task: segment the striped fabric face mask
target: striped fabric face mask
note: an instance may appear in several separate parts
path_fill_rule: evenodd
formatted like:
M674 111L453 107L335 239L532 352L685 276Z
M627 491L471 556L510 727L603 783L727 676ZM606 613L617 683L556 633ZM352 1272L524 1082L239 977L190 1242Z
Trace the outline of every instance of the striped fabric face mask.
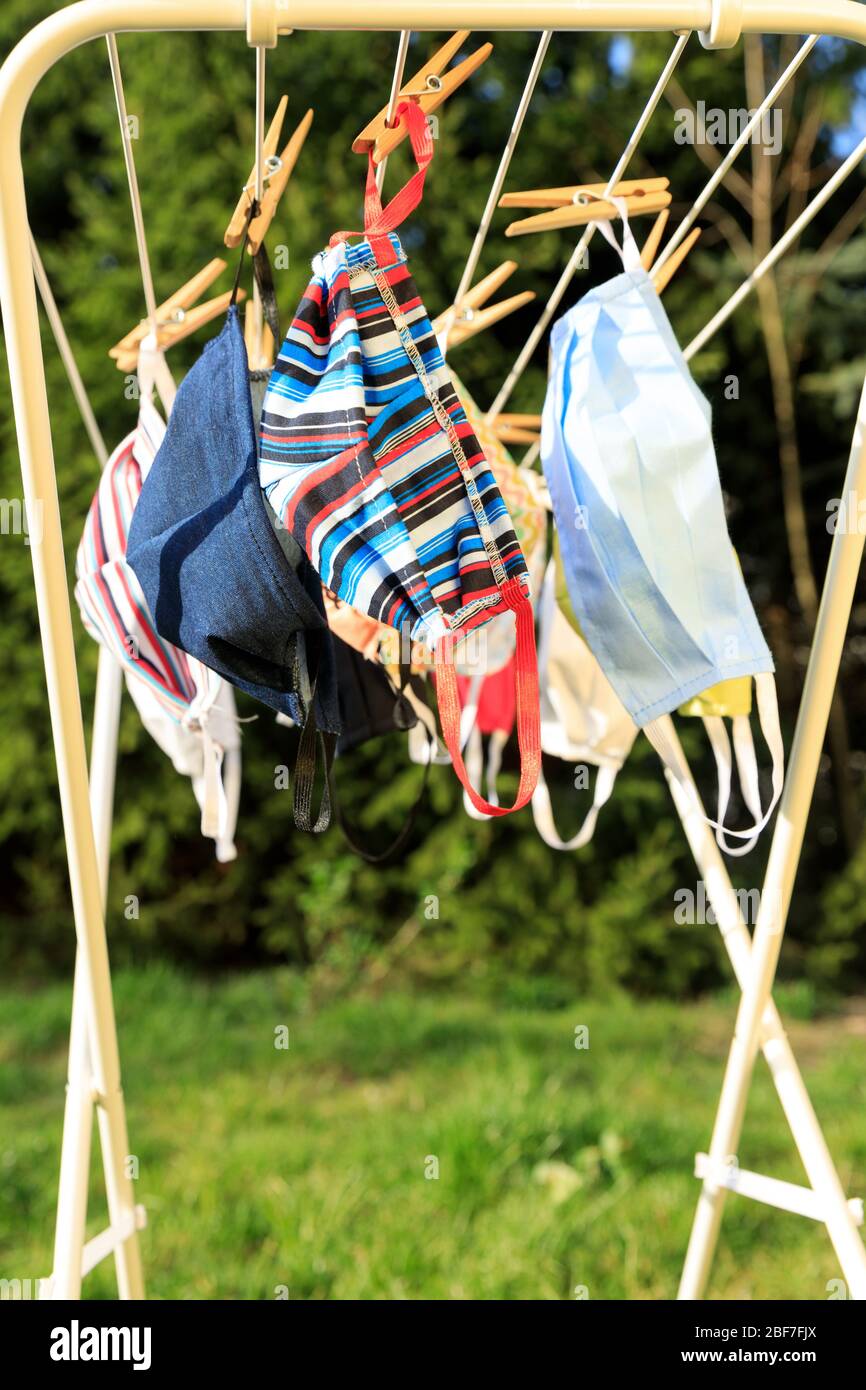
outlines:
M75 595L86 631L113 655L124 671L127 688L150 735L182 775L189 776L202 813L201 834L216 841L216 857L223 862L236 858L233 840L237 818L241 767L240 734L232 689L205 665L158 635L145 596L127 558L128 530L142 487L165 433L165 425L152 400L153 384L168 370L161 354L141 348L137 373L140 393L138 426L116 448L107 463L89 511L77 554Z
M398 630L405 641L421 641L435 652L438 701L443 734L459 777L478 810L501 816L526 804L532 795L539 766L537 679L533 621L526 564L498 485L457 396L394 228L418 203L433 146L425 116L414 102L404 102L397 113L408 124L418 170L383 212L371 157L367 180L364 241L349 247L350 232L337 233L313 265L314 274L281 350L263 406L259 476L270 506L309 558L327 588L352 607ZM454 664L455 646L472 630L509 611L516 621L517 728L521 755L520 787L513 807L494 808L469 786L459 744L460 708Z

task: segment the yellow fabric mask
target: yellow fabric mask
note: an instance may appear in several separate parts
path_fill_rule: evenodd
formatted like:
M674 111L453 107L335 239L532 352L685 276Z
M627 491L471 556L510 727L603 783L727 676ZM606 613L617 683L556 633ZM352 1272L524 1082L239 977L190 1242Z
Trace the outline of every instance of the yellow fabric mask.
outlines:
M709 716L723 717L750 716L752 708L752 678L747 676L723 681L709 688L681 705L677 711L680 715L705 718Z

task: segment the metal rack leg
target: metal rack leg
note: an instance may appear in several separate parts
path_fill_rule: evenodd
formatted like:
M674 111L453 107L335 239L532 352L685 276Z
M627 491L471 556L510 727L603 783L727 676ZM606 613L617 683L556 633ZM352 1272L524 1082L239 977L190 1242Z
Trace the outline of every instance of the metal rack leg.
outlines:
M25 503L30 524L30 545L70 879L81 979L86 983L85 1006L88 1039L95 1086L100 1099L100 1132L110 1155L107 1174L110 1222L118 1231L135 1227L136 1217L132 1185L125 1168L128 1145L121 1089L119 1060L99 873L89 800L87 766L67 580L34 281L22 268L31 265L31 252L17 130L12 132L12 145L0 163L0 287ZM128 1275L120 1292L134 1298L141 1295L141 1272L135 1240L131 1238Z
M76 1298L80 1296L87 1203L90 1154L95 1098L94 1082L87 1036L86 982L77 956L73 995L68 1076L55 1233L52 1296L56 1298ZM120 666L105 649L100 649L96 691L90 770L90 795L104 909L107 888L118 729L123 680ZM136 1232L114 1245L118 1287L122 1297L144 1296ZM126 1142L114 1158L114 1146L121 1135L102 1121L99 1130L103 1143L103 1165L107 1190L113 1168L126 1159Z
M749 971L738 1013L709 1152L711 1167L721 1169L737 1149L764 1013L769 1002L793 887L864 546L855 520L834 536L784 790L778 813L753 941ZM697 1299L703 1295L718 1235L726 1191L708 1174L699 1199L680 1288L681 1299ZM866 387L864 383L842 496L866 497ZM851 1297L866 1298L866 1272L859 1270L854 1241L863 1249L857 1233L839 1230L839 1239L849 1251L851 1270L855 1277L850 1286Z
M850 1290L866 1290L866 1250L774 1002L769 998L762 1017L761 1046L794 1141L813 1191L820 1197L827 1230ZM665 775L716 918L723 940L741 990L746 988L751 967L752 943L723 859L709 827L669 773ZM668 735L680 755L682 771L692 783L697 806L700 800L671 720Z

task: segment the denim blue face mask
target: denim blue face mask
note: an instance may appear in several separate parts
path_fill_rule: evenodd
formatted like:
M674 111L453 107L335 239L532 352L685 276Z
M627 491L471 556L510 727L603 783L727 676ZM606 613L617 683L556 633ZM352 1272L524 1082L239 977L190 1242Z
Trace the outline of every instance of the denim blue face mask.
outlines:
M319 578L267 506L259 486L257 444L246 349L234 301L221 333L209 343L180 386L163 441L142 490L129 531L127 556L147 599L158 633L239 687L303 727L295 790L296 820L305 829L323 829L329 818L327 787L317 824L307 824L318 731L328 765L340 726L332 642L324 614Z
M625 273L592 290L557 323L551 336L552 365L542 424L542 461L552 500L570 599L581 631L623 705L673 771L679 764L658 719L709 687L733 677L755 676L760 722L773 759L773 803L748 831L727 833L748 843L734 851L721 837L730 789L730 768L724 769L726 733L715 728L711 734L719 770L719 808L715 825L721 846L734 854L750 849L782 791L783 757L771 656L759 627L729 538L711 430L711 409L693 379L623 216L624 242L620 251L608 222L596 224L621 254Z

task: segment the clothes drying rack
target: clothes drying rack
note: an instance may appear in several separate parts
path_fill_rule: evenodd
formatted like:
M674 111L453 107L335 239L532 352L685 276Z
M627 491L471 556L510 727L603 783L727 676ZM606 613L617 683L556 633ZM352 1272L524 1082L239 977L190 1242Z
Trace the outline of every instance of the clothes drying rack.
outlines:
M70 878L77 950L53 1268L39 1295L53 1299L80 1298L82 1276L113 1253L121 1299L145 1296L138 1233L145 1221L129 1171L129 1150L104 920L121 672L104 652L100 654L90 777L87 762L34 279L23 272L32 252L20 147L22 123L33 88L69 50L91 40L129 31L245 31L248 44L261 52L295 30L354 30L361 14L354 0L81 0L38 24L9 55L0 73L0 292L27 515L41 513L42 528L31 528L31 552ZM709 1151L696 1157L700 1194L679 1291L683 1300L703 1297L728 1190L825 1224L851 1298L866 1299L866 1251L859 1233L863 1208L844 1191L772 999L772 989L864 545L856 526L835 532L754 933L750 936L720 853L695 804L670 777L671 791L720 928L741 995ZM844 0L540 0L528 11L525 0L365 0L363 18L365 30L526 30L528 16L538 30L697 33L706 49L733 47L743 34L826 35L866 44L866 5ZM740 1169L735 1158L758 1048L763 1051L809 1183L803 1187ZM88 1175L94 1109L98 1122L110 1224L98 1236L85 1241ZM842 495L866 495L866 386L864 381ZM686 353L693 354L800 233L797 222ZM570 278L568 266L520 360L490 411L496 414L548 324ZM815 202L822 205L866 152L865 141L831 178ZM85 414L95 449L100 456L99 432Z

